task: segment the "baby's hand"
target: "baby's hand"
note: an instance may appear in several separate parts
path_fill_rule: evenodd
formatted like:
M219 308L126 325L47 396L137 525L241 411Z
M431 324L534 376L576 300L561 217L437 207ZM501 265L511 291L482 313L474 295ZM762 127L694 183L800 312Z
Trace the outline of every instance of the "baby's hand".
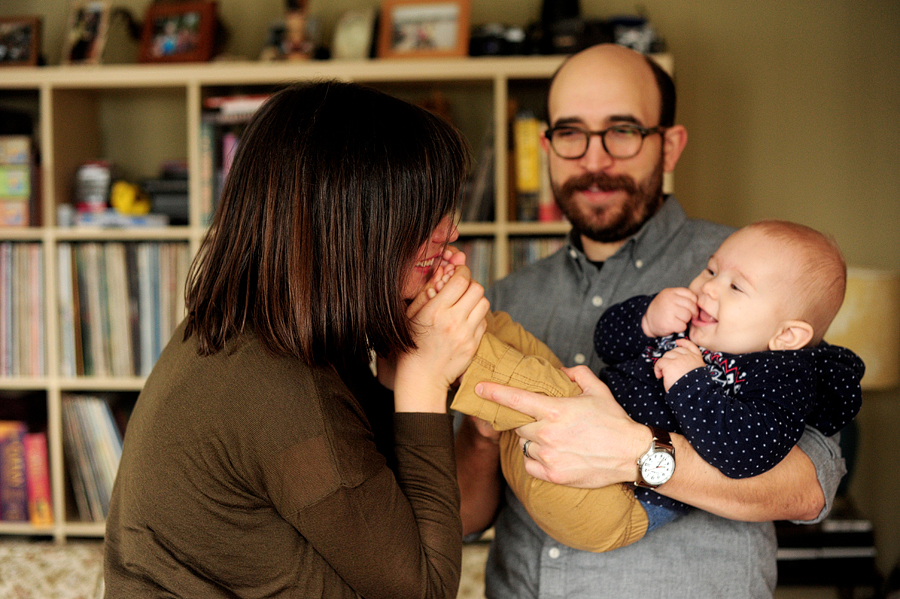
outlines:
M665 288L651 302L641 322L643 333L652 338L661 337L685 331L692 318L698 315L697 296L687 288Z
M667 392L676 381L689 372L705 365L700 349L693 343L687 339L680 339L676 341L677 347L665 353L662 357L658 359L654 367L654 373L658 379L663 378L664 387Z

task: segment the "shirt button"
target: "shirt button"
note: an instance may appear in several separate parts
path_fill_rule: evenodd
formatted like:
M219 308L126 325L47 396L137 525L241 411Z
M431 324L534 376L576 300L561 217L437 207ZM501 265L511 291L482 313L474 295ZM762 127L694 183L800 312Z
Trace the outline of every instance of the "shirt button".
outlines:
M642 268L644 264L642 260L636 260L635 264L636 268L640 269Z
M570 257L574 259L578 258L577 257L577 253L574 249L570 249L569 252Z
M598 307L602 306L603 302L603 301L602 297L598 296L594 296L591 301L594 307Z
M548 553L550 558L552 559L556 559L560 557L560 549L556 547L550 548Z
M574 361L578 364L584 364L586 360L584 354L579 353L574 356Z

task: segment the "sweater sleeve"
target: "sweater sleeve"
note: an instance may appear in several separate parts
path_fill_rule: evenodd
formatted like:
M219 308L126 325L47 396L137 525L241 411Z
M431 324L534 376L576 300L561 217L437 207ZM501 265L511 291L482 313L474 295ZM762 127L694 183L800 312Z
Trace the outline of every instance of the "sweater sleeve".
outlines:
M815 382L810 365L783 352L759 352L739 357L724 355L720 364L692 370L674 383L665 397L685 436L701 457L731 478L743 478L757 475L770 469L784 458L803 433L806 416L813 407L815 399Z
M643 333L641 321L654 296L636 296L610 307L601 317L596 325L594 339L595 350L605 364L610 365L617 364L635 357L655 341Z
M369 423L346 389L335 388L323 398L323 434L298 444L285 454L280 465L281 489L276 501L277 508L333 569L339 581L351 587L357 594L371 599L424 598L455 598L461 570L461 526L453 444L452 421L448 415L411 413L393 415L394 469L388 467L386 459L377 449ZM335 596L336 592L323 587L322 596Z

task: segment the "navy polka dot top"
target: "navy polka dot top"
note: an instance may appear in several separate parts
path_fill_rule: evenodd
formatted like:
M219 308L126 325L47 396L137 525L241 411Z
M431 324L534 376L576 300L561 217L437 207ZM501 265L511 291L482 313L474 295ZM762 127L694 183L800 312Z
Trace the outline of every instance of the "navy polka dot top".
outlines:
M822 342L819 346L797 350L767 351L736 355L703 350L706 367L693 370L677 381L666 394L661 379L656 379L653 370L654 361L673 346L680 334L658 339L648 339L639 325L653 296L639 296L612 307L602 315L595 331L595 349L607 365L601 375L618 401L636 421L683 434L703 459L731 478L750 477L769 470L785 457L798 440L807 424L828 436L837 433L855 417L861 406L860 381L864 372L863 362L850 350Z

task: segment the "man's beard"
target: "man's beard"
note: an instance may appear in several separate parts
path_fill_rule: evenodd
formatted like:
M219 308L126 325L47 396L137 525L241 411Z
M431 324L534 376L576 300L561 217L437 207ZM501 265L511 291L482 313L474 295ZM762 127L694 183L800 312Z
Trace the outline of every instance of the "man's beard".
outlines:
M602 173L589 173L567 180L561 187L553 186L554 196L564 215L568 218L576 232L594 241L607 243L624 240L638 231L643 225L659 208L663 201L662 188L664 167L662 156L650 177L642 184L638 184L634 179L626 175L613 176ZM596 207L590 206L581 208L573 196L577 192L588 190L593 187L606 192L620 190L626 192L627 197L620 205Z

